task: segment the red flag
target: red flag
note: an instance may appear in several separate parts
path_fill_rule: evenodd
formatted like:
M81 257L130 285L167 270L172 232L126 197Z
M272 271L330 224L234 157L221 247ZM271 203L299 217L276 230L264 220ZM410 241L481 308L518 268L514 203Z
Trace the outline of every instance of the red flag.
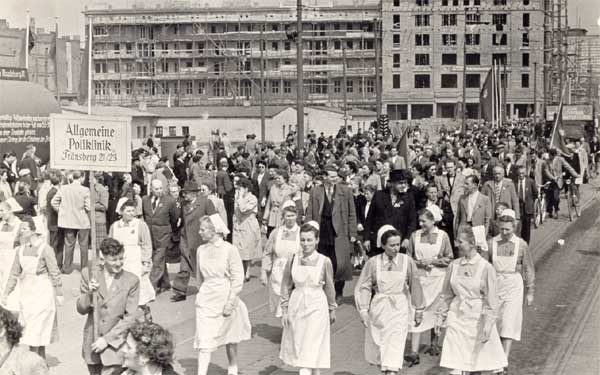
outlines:
M403 130L401 137L397 144L397 146L398 154L402 156L404 160L408 162L408 155L409 151L408 146L408 126L405 126Z
M480 95L481 117L487 121L492 123L493 109L493 103L492 76L493 72L491 67L485 79Z
M31 52L35 45L35 40L34 35L31 29L31 27L30 26L28 30L29 34L29 40L28 51Z
M554 148L558 151L564 155L571 155L571 153L566 146L565 139L565 133L563 127L562 120L563 102L561 101L559 105L559 109L555 116L554 123L554 127L551 138L550 142L551 148Z

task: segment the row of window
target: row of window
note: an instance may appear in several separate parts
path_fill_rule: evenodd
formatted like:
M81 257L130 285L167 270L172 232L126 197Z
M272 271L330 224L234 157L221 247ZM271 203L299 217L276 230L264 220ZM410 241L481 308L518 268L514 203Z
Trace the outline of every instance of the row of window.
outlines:
M431 88L431 74L414 74L414 89ZM441 81L440 88L458 88L458 74L441 74ZM481 84L481 78L480 74L466 74L466 88L480 88ZM401 74L393 74L392 79L392 89L401 89ZM525 73L521 75L521 88L529 88L529 73ZM504 83L505 81L504 73L502 79Z
M164 135L164 130L163 126L156 126L155 128L155 132L154 136L158 138L163 137ZM172 137L177 136L176 126L168 126L168 136ZM138 138L145 138L146 136L146 130L144 126L143 133L139 127L138 126ZM190 127L188 126L182 126L182 135L184 136L189 135ZM140 137L140 135L142 132L144 136Z
M506 33L498 34L495 33L491 35L492 37L492 45L497 46L506 46L507 44L508 37ZM415 34L415 39L414 46L430 46L430 34ZM441 34L442 45L447 46L457 46L457 34ZM480 34L465 34L465 44L471 46L481 45L481 38ZM402 34L393 34L392 41L393 48L402 48ZM522 33L522 47L529 47L530 44L529 33Z
M462 0L462 6L481 6L481 0L466 0ZM441 6L459 6L460 0L441 0ZM430 2L432 3L435 1L425 0L415 0L415 5L425 7L430 6ZM506 6L508 0L493 0L493 6ZM393 5L395 7L400 7L401 3L401 0L394 0ZM527 6L530 5L530 0L522 0L523 5Z
M431 22L432 14L414 14L414 26L431 26ZM442 26L457 26L457 14L442 14L441 23ZM507 25L507 13L498 13L496 14L492 14L492 25ZM392 14L392 29L401 29L401 14ZM467 14L467 23L481 23L481 14ZM522 27L530 27L530 13L522 13Z
M414 65L428 66L431 65L430 54L422 53L414 54ZM481 55L478 53L467 53L465 61L466 65L481 65ZM457 65L457 54L441 54L441 65ZM497 54L492 54L492 61L496 61L503 65L507 63L507 54L499 53ZM401 55L400 53L393 53L392 66L394 68L401 68L402 64ZM522 53L521 66L526 67L530 66L530 53Z

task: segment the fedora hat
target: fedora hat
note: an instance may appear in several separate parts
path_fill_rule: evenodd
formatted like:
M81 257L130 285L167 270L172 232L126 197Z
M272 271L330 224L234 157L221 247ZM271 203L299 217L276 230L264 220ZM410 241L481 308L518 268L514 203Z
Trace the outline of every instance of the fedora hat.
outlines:
M196 192L200 190L199 187L196 182L192 181L185 181L183 188L182 187L181 192Z
M410 176L407 170L403 169L395 169L390 172L389 177L389 181L392 183L402 181L408 181L410 180Z

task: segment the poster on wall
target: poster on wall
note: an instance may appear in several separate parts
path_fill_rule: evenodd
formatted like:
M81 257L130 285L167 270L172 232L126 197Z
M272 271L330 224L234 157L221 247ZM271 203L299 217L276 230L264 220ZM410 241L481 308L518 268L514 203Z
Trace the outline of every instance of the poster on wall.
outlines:
M18 161L21 158L27 145L32 145L36 147L36 155L41 161L42 166L49 162L49 125L50 119L46 116L36 116L13 114L4 114L0 116L0 145L2 145L2 153L14 151L17 155Z

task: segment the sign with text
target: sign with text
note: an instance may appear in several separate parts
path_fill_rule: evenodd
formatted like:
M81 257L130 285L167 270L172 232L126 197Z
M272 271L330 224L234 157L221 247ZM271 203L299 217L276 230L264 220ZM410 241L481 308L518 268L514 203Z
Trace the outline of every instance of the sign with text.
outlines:
M24 81L28 81L28 73L27 69L22 68L8 67L0 67L0 80L11 80Z
M131 117L121 117L52 114L50 118L50 166L57 169L88 170L112 172L131 172Z
M563 115L562 117L564 121L593 121L593 107L590 105L563 105ZM546 113L546 117L547 121L554 121L554 115L558 110L558 106L553 105L551 106L547 106Z
M36 154L41 160L42 165L47 164L49 157L49 149L48 145L49 137L49 118L37 116L9 114L0 115L0 149L2 153L12 151L16 152L19 161L25 151L27 145L32 145L36 147Z

